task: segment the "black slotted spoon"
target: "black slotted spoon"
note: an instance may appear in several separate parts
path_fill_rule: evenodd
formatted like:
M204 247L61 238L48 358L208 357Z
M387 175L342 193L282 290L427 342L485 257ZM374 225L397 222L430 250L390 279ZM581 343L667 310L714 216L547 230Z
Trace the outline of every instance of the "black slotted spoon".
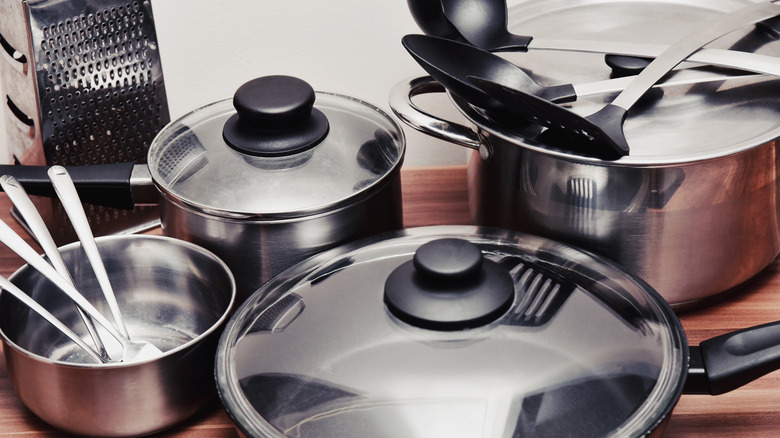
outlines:
M630 149L623 130L623 124L631 107L657 82L688 57L707 44L741 27L780 15L780 6L772 2L753 4L724 15L710 22L684 37L670 46L650 63L614 100L595 113L584 117L554 103L521 90L515 90L486 79L474 77L469 78L475 85L501 102L509 109L530 121L552 128L561 129L590 141L598 142L613 152L613 160L628 154Z

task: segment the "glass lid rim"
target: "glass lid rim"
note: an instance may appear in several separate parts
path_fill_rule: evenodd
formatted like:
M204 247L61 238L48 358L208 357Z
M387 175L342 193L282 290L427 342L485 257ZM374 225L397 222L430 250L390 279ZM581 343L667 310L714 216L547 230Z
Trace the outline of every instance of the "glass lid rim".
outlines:
M662 318L661 325L670 344L664 353L664 364L651 392L621 426L620 432L636 431L642 433L653 430L668 416L680 397L687 373L688 342L683 327L671 307L658 292L636 276L625 271L615 263L601 257L546 238L525 233L490 227L465 225L436 225L409 228L361 239L323 252L298 263L260 287L235 313L226 326L219 343L216 365L217 386L220 397L231 415L245 432L247 427L257 428L270 436L275 436L276 429L252 407L235 378L235 362L231 361L232 352L242 337L246 328L247 316L251 316L252 312L265 307L262 302L271 296L274 301L293 293L302 280L309 278L320 269L354 252L368 247L372 248L395 239L413 239L418 243L441 237L465 236L469 238L499 240L503 244L515 243L516 239L533 239L565 249L573 250L587 258L603 262L636 283L652 304L656 315Z
M327 101L326 106L339 110L344 109L335 104L341 100L365 110L365 115L374 118L378 127L382 123L386 124L394 145L397 145L397 155L391 165L373 181L347 196L334 197L323 202L290 209L259 211L244 208L234 209L202 202L175 189L176 184L170 184L161 176L159 163L164 156L171 139L179 138L180 132L187 132L193 129L186 121L193 121L196 125L220 117L225 117L236 113L230 97L225 97L202 105L184 114L172 121L156 134L150 145L147 155L147 164L154 187L177 205L199 213L229 219L266 221L275 220L295 219L334 211L369 197L384 186L399 172L404 162L407 147L405 134L399 122L380 107L356 97L338 93L323 91L315 91L316 96L322 96L333 100ZM315 100L314 108L324 108L319 106ZM278 157L258 158L272 160ZM227 150L230 146L223 145Z

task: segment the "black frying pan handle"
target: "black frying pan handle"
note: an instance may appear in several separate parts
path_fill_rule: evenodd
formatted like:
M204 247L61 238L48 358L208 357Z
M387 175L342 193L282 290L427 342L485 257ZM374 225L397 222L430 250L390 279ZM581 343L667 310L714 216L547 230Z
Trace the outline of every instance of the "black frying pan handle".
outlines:
M702 342L699 347L691 347L691 366L684 390L688 393L707 393L716 395L728 392L780 368L780 322L774 322L725 334Z
M75 166L65 166L74 182L83 203L132 210L135 204L130 183L135 163L121 163ZM28 193L32 195L56 198L56 194L47 173L50 166L0 165L0 175L10 175L17 179Z

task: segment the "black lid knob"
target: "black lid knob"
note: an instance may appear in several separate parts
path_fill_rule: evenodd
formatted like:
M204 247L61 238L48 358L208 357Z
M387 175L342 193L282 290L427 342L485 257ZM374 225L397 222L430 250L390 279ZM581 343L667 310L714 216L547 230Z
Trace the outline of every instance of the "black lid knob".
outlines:
M427 280L435 282L464 281L474 280L479 275L483 260L482 253L477 246L465 240L452 238L437 240L423 245L416 251L413 261L416 272Z
M239 87L234 96L233 103L237 113L227 120L223 128L223 138L229 146L243 153L255 156L286 156L301 152L316 146L327 134L329 130L328 120L323 113L314 107L315 93L312 87L304 81L294 77L277 75L263 77L252 80Z
M384 300L392 314L407 323L426 329L447 331L478 327L496 320L511 306L514 298L514 282L508 272L496 263L486 259L478 247L467 240L449 238L429 242L418 248L412 261L406 262L394 270L386 280Z

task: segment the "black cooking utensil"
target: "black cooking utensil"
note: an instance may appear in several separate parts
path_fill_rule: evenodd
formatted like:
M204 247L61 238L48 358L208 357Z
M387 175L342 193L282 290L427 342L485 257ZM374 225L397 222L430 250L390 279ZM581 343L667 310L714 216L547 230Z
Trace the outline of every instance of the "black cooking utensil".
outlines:
M758 36L758 42L741 39L728 49L733 50L749 52L753 52L765 44L775 41L780 35L780 17L775 17L756 23L756 33ZM653 58L625 56L621 55L608 54L604 56L606 64L611 68L616 77L637 75L652 62Z
M408 35L402 38L402 44L417 62L438 82L453 93L465 99L472 104L485 109L500 110L504 105L467 80L470 75L493 81L511 88L515 88L553 102L560 103L571 102L582 96L620 91L630 82L629 78L615 79L579 84L561 84L550 86L545 86L538 83L521 68L499 56L469 44L438 37L425 35ZM691 69L678 73L657 86L677 85L711 81L719 81L729 77L719 73Z
M536 95L553 102L569 102L576 99L576 93L571 84L543 87L536 83L520 68L498 56L471 45L443 38L425 35L407 35L402 38L402 44L415 60L438 82L450 91L477 106L489 110L502 110L503 104L470 82L467 76L477 76L498 81L509 86L517 88Z
M560 128L599 144L603 142L604 151L612 150L616 157L629 154L629 146L623 131L623 124L631 107L656 83L682 61L705 45L743 26L780 15L780 5L770 2L750 5L711 21L673 44L657 57L611 102L595 113L584 118L549 101L519 90L513 90L483 78L471 78L472 82L530 121L550 127Z
M444 15L440 0L407 0L408 7L414 20L418 26L425 34L449 39L462 42L468 42Z
M509 324L518 326L537 327L547 324L563 305L574 290L576 286L572 283L560 278L540 266L523 261L516 262L512 260L503 259L499 263L509 269L512 276L515 281L519 303L513 308Z
M566 108L534 95L485 79L477 77L468 77L471 82L486 93L497 99L510 111L533 123L556 130L561 129L573 134L587 142L588 155L607 160L614 160L628 154L629 147L622 132L622 123L627 112L618 106L608 105L598 112L590 116L584 117ZM619 119L619 125L613 122Z
M464 39L475 46L491 51L527 51L533 37L511 34L507 28L508 20L508 8L505 0L440 0L441 7L445 18Z

